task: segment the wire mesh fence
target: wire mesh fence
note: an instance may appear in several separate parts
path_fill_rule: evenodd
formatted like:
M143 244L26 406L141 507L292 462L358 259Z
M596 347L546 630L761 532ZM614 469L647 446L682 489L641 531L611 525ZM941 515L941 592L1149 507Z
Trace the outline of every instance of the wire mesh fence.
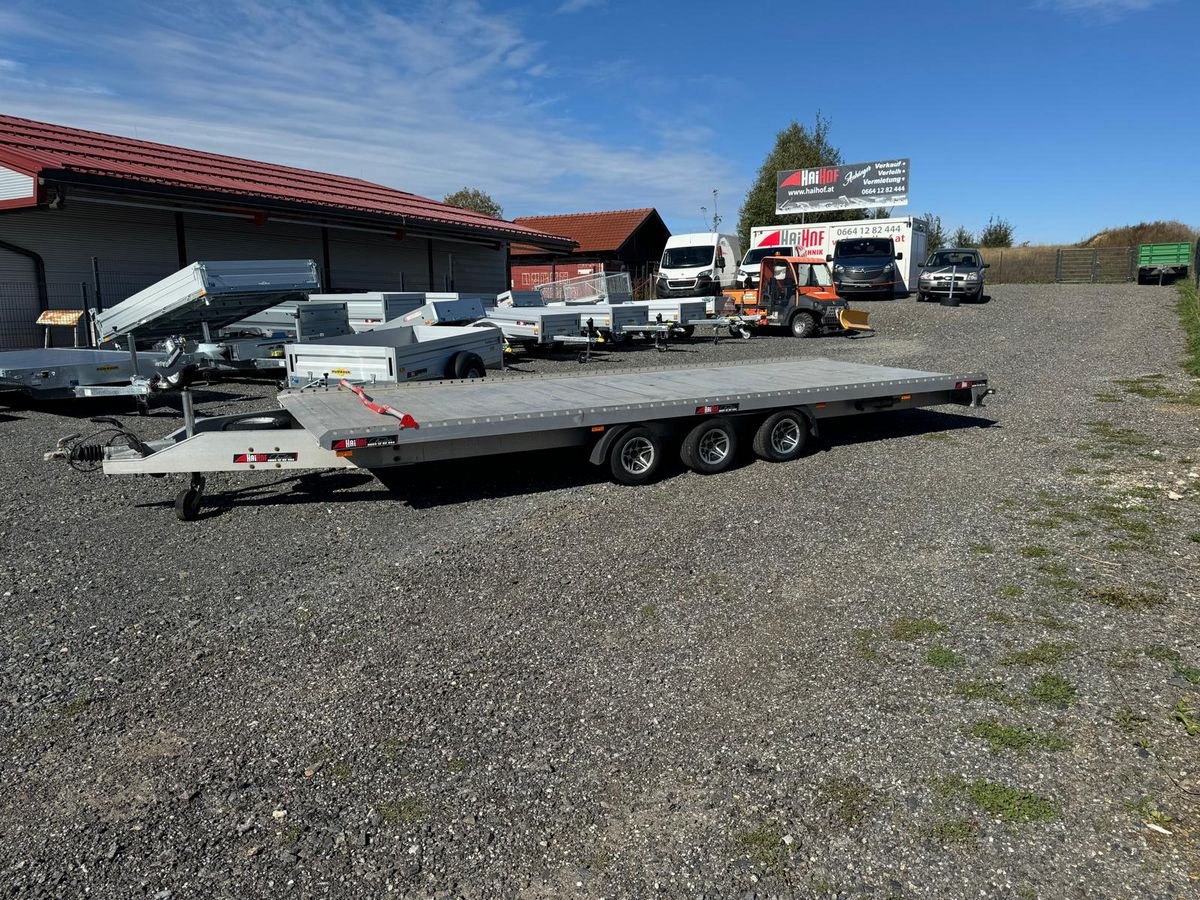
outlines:
M63 278L46 282L44 289L33 275L21 277L0 277L0 349L20 349L42 346L45 339L43 328L34 323L43 310L88 310L111 307L171 273L155 270L123 270L108 272L101 269L99 280L95 279L92 272L71 273ZM69 329L53 328L50 337L51 346L73 346L74 340ZM87 315L80 325L79 341L86 343Z
M600 272L542 284L536 288L545 303L561 303L572 304L629 302L632 298L633 292L630 276L628 272L612 273Z

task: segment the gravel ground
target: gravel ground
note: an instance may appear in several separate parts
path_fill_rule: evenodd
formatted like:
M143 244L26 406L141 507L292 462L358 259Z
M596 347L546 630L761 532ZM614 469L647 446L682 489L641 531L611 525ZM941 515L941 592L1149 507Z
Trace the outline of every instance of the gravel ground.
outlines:
M85 413L116 412L149 438L177 427L178 412L163 405L141 420L117 406L0 406L0 478L5 489L0 558L0 894L27 897L463 896L468 897L1194 896L1200 876L1200 737L1200 616L1200 410L1186 403L1173 291L1148 286L1000 286L984 306L867 303L880 332L871 339L773 337L612 354L593 371L651 364L819 355L948 371L986 371L1000 392L985 409L891 413L826 428L817 450L793 465L752 462L713 478L677 472L647 488L618 487L568 452L410 469L384 485L362 472L308 478L211 478L208 515L185 525L169 509L181 479L108 479L41 462L41 455ZM271 406L266 387L222 384L200 395L203 412ZM525 371L579 370L573 361L528 360Z

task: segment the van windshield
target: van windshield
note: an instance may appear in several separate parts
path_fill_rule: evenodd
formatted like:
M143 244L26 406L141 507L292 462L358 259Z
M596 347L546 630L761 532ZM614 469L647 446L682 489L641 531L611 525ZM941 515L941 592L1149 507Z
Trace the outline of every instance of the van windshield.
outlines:
M714 258L715 248L712 244L669 248L664 251L661 267L670 269L691 268L712 265Z
M865 239L861 240L842 240L837 243L835 253L839 257L885 257L889 258L893 256L893 245L891 239Z
M784 256L793 255L793 248L784 246L785 247L763 247L753 248L747 251L742 263L743 266L757 265L761 263L762 259L768 256Z

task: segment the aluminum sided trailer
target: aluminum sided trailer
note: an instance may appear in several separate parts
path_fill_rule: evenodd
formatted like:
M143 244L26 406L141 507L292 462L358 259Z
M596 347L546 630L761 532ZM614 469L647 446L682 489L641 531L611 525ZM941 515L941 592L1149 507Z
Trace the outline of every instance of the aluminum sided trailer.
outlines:
M350 326L355 333L371 330L385 323L396 319L427 303L424 292L357 292L342 294L310 294L309 303L322 302L340 302L346 304Z
M136 376L149 377L161 371L156 366L167 354L143 351L132 357L126 350L99 350L83 348L47 348L0 352L0 391L17 391L48 399L67 399L77 396L76 387L127 384Z
M211 341L216 331L254 314L287 301L303 300L309 293L320 289L316 264L311 260L255 260L240 261L196 262L161 280L108 309L96 313L94 321L98 342L107 343L127 335L134 335L137 340L154 341L179 335Z
M552 346L563 342L563 338L579 336L580 322L578 315L561 307L495 307L486 309L486 318L476 323L476 327L494 327L499 329L510 343L540 346Z
M368 395L360 389L287 391L279 396L280 410L198 420L185 418L185 425L161 440L146 442L129 433L125 441L89 447L64 439L46 458L99 463L109 475L192 473L192 484L176 497L176 514L185 521L199 515L205 472L345 468L381 469L430 461L484 457L511 452L566 447L584 448L591 463L607 466L616 482L642 485L657 476L664 457L676 453L690 469L706 475L725 471L736 457L739 441L747 441L760 458L781 463L801 457L820 420L946 404L979 406L990 391L985 374L956 375L816 358L751 364L667 368L612 374L508 377L496 380L431 382L379 389Z
M555 310L568 310L573 313L577 314L579 333L586 333L590 320L594 329L606 334L616 343L628 337L630 328L647 325L650 321L646 307L630 303L584 305L572 304L551 304L545 308Z
M480 329L471 327L415 325L385 328L345 337L287 345L284 350L289 384L294 387L343 379L351 382L396 383L446 378L483 377L487 368L501 368L503 361L503 336L495 329Z

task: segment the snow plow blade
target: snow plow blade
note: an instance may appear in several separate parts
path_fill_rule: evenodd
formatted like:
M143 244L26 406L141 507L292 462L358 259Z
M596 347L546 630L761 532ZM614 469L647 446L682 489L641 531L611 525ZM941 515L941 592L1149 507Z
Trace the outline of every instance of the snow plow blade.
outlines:
M873 330L868 323L869 313L863 311L844 309L838 310L838 317L840 325L845 329L850 330L862 330L866 331Z

